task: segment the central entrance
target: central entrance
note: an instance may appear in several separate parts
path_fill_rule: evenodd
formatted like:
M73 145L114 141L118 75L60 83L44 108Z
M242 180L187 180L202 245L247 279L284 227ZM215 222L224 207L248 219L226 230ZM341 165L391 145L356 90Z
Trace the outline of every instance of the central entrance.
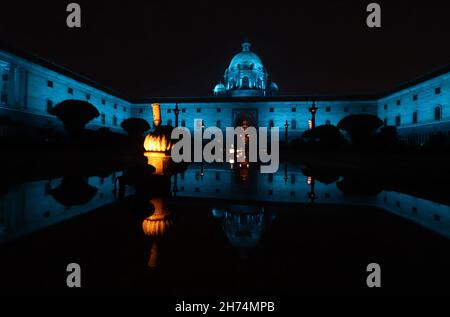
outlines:
M257 109L233 109L233 121L234 127L242 126L244 129L251 126L256 128L257 126Z

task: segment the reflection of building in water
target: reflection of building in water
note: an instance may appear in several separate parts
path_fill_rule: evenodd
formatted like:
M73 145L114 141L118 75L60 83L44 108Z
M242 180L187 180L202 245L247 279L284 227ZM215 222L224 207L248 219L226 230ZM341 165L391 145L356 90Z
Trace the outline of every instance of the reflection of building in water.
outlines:
M168 231L173 225L172 216L171 212L168 211L167 206L167 201L163 198L153 198L150 202L154 207L154 211L152 215L143 221L142 226L144 234L152 238L151 248L148 263L148 267L154 268L158 266L159 262L158 252L159 250L159 241Z
M241 254L245 255L248 250L255 247L261 239L266 228L274 218L276 214L265 211L264 207L252 205L231 205L221 209L213 209L212 212L213 216L221 221L225 233L228 239L233 246L240 250Z
M116 173L105 178L97 177L90 177L85 180L87 185L96 188L95 196L83 205L69 206L65 206L56 200L52 195L52 191L61 185L63 178L54 179L49 181L37 181L14 185L0 199L0 240L9 239L28 233L88 212L115 201L114 191L115 187Z
M254 173L254 179L247 184L254 190L242 191L234 176L234 171L228 169L208 166L203 170L203 177L196 178L196 167L192 166L178 178L178 197L200 197L216 199L230 199L244 201L288 202L297 203L308 203L312 200L309 194L314 183L314 202L318 204L338 204L368 206L378 207L406 218L445 236L450 237L450 207L445 205L408 195L390 191L379 191L376 187L372 188L362 187L365 191L359 191L350 190L352 182L339 180L341 184L348 184L340 189L335 182L331 182L325 177L309 177L299 172L288 172L288 178L286 182L284 170L274 174L266 174ZM300 170L300 167L290 166L289 171Z

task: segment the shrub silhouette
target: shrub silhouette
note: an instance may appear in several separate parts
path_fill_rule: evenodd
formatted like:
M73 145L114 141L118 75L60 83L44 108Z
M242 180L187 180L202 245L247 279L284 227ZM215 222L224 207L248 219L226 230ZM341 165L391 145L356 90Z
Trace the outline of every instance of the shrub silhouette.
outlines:
M120 125L122 129L126 131L129 136L134 137L142 137L144 133L150 129L150 125L149 124L146 120L139 118L128 118L123 121Z
M346 142L345 138L337 127L332 125L322 125L314 128L310 130L305 131L302 135L302 140L308 145L318 149L323 149L338 148L345 144Z
M359 146L366 144L369 140L370 136L379 128L383 125L383 121L375 115L363 114L358 114L356 115L350 115L343 118L338 124L338 128L347 132L349 135L354 145Z
M84 129L86 124L100 115L96 107L89 103L84 101L78 100L65 100L54 107L49 113L59 118L62 122L67 132L72 136L78 136Z

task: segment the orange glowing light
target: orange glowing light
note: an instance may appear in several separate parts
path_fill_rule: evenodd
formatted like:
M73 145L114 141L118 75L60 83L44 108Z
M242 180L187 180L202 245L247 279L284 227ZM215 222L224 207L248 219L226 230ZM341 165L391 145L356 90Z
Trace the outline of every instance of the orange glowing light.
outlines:
M170 151L171 147L171 140L169 139L164 135L154 135L150 134L146 136L144 143L144 147L146 151L151 152L165 152Z

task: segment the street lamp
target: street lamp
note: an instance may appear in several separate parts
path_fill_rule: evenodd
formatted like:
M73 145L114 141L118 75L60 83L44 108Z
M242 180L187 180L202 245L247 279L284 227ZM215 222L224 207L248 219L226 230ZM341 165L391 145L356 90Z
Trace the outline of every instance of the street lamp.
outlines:
M178 125L178 121L179 115L180 110L178 106L178 104L177 102L174 109L173 109L175 116L175 126L177 129Z
M315 119L316 113L318 109L315 104L315 102L313 99L313 103L312 105L309 109L309 113L310 112L312 117L311 120L311 128L314 129L315 127Z
M288 139L288 129L289 125L287 119L284 126L285 128L285 141L287 145Z

